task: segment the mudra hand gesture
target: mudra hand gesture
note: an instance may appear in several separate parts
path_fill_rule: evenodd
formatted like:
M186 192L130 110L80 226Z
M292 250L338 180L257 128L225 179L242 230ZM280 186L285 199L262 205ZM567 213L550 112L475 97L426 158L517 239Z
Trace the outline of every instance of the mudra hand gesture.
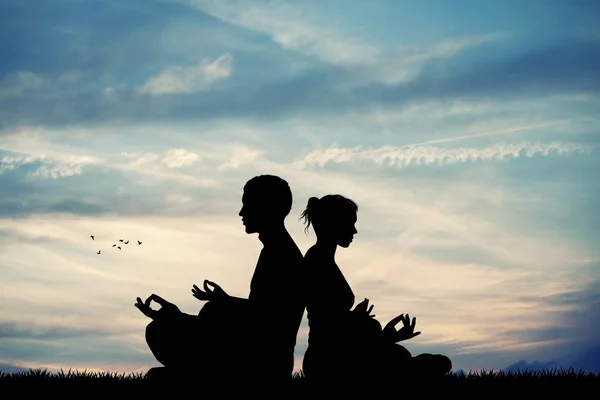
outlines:
M155 294L151 294L143 303L140 297L137 297L137 301L134 305L145 315L153 320L173 317L181 313L180 309L176 305L169 302L159 296ZM162 306L159 310L153 310L150 306L152 300Z
M421 334L421 331L414 332L415 327L416 323L416 317L413 317L412 324L410 322L410 318L408 313L404 317L404 313L390 320L385 327L382 332L385 340L389 340L395 343L413 338ZM396 330L395 326L401 321L403 322L403 326L400 330Z
M203 291L195 285L193 285L192 293L194 297L200 300L204 301L219 300L228 297L228 295L220 286L213 282L206 280L203 282L204 291ZM209 289L209 285L213 287L213 289Z
M370 314L373 309L374 305L372 305L367 309L369 299L365 298L362 302L356 305L356 307L351 311L356 313L360 316L362 314L369 317L373 318L377 315L372 315Z

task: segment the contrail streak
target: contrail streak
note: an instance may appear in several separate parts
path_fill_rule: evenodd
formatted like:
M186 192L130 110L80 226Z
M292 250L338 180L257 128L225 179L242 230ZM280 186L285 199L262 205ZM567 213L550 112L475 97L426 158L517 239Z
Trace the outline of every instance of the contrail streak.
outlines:
M554 142L545 144L540 142L522 142L517 144L505 143L500 143L484 148L444 148L426 145L416 145L393 147L388 146L359 152L358 148L348 149L332 146L324 150L318 149L310 153L298 163L303 166L314 165L323 166L328 163L343 163L359 161L366 161L381 165L385 163L399 167L403 167L411 165L427 165L436 164L441 165L462 163L470 161L501 160L507 158L532 157L539 154L543 156L554 155L565 156L577 153L589 153L594 149L593 145L586 144Z

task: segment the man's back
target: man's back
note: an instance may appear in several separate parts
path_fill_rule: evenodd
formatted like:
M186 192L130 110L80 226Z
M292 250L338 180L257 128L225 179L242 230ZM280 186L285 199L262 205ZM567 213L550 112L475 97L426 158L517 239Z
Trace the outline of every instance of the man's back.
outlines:
M258 341L266 352L265 356L279 365L287 365L286 374L291 375L293 368L294 351L298 330L305 310L305 299L303 293L303 255L289 234L285 233L271 237L259 236L264 245L261 252L251 284L249 299L258 310L257 320L261 327Z

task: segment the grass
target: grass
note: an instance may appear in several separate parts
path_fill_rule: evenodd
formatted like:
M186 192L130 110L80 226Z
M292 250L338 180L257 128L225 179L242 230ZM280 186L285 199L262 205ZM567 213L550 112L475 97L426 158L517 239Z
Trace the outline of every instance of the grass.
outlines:
M449 396L453 393L463 395L470 393L485 394L496 396L500 393L509 394L513 398L524 398L534 395L551 394L555 396L565 389L570 397L579 391L583 396L590 389L597 393L600 388L600 374L586 373L580 371L555 369L543 371L496 372L483 370L479 372L469 373L450 374L434 380L407 379L392 383L392 387L384 389L370 382L352 382L362 383L363 388L370 390L394 391L401 397L407 393L425 393L438 392ZM126 374L122 373L75 371L61 371L54 373L39 369L24 372L8 373L0 371L0 393L12 390L22 395L26 392L31 391L46 395L55 390L62 394L71 389L77 393L88 392L93 394L100 392L107 394L122 395L130 393L134 395L151 395L166 391L165 383L157 384L148 380L143 373ZM215 391L241 391L246 389L241 385L236 385L236 379L232 378L224 382L202 382L201 376L185 380L191 386L204 393L208 389ZM290 398L294 395L308 396L316 390L301 372L295 374L282 398ZM360 391L353 387L349 392L357 397ZM179 383L172 387L182 387ZM264 386L260 391L265 392Z

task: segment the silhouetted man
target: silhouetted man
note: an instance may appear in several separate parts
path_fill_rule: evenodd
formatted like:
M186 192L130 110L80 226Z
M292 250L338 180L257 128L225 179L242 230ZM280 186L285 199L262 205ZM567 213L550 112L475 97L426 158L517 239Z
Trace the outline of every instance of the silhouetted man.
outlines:
M234 376L250 374L257 377L264 377L270 381L291 379L297 333L304 312L305 304L302 292L302 275L303 255L286 229L284 222L292 207L292 195L288 183L279 177L268 175L261 175L251 179L245 184L240 213L247 234L257 233L263 245L250 286L249 299L230 296L218 285L207 280L203 283L203 290L194 285L192 291L194 297L207 302L196 316L182 313L175 305L153 294L144 302L138 297L136 307L153 320L146 328L146 340L156 359L168 368L213 374L236 372ZM158 311L152 310L149 303L154 300L162 306Z

